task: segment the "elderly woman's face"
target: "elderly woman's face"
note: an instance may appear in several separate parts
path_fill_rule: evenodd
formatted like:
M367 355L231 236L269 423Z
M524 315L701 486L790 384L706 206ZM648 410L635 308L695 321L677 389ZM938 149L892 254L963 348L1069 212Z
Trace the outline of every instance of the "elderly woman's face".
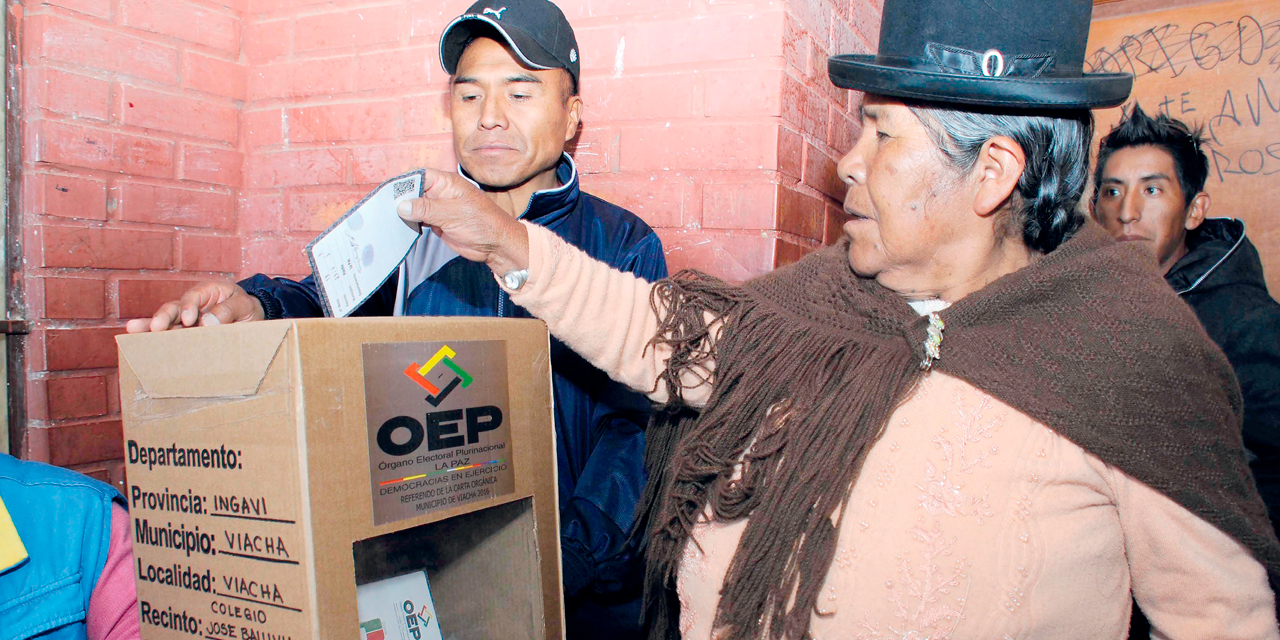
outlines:
M865 277L874 277L884 286L909 295L915 282L937 276L935 256L956 233L963 217L958 179L918 118L903 104L883 97L867 95L862 108L862 133L855 146L840 162L837 172L849 187L844 204L845 212L852 217L843 227L850 239L849 260L855 272Z

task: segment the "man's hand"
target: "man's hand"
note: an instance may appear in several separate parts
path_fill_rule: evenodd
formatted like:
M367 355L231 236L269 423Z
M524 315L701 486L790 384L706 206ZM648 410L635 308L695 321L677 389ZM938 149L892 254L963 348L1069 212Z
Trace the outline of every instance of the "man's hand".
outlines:
M190 289L178 300L163 304L150 319L142 318L128 321L126 329L130 334L151 331L163 331L173 328L191 327L197 324L207 326L264 319L264 311L258 299L246 292L236 284L220 282L204 282Z
M422 198L404 201L399 206L399 215L405 220L425 224L460 256L472 261L486 263L497 275L528 267L528 235L524 227L471 183L456 174L435 171L428 169L424 177L425 190Z

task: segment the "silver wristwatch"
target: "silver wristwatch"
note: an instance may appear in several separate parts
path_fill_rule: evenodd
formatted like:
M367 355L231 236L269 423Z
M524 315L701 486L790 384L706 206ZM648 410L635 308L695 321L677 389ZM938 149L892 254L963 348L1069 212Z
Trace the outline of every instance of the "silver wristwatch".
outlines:
M503 277L503 281L506 287L511 290L519 290L525 283L529 276L529 270L526 269L508 271Z

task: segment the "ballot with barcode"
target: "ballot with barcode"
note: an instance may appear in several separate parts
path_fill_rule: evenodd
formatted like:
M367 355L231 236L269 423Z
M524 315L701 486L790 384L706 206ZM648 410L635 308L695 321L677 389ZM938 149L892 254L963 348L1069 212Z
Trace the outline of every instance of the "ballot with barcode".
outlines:
M420 235L420 227L400 219L396 208L402 200L422 197L424 171L418 170L388 180L372 191L307 246L306 253L327 317L346 317L367 300L397 269Z

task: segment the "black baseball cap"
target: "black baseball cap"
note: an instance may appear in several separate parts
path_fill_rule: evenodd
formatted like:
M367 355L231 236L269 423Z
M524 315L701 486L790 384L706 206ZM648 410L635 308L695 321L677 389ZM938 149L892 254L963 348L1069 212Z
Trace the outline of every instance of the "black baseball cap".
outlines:
M569 72L576 83L579 79L579 55L575 34L561 10L549 0L479 0L446 27L440 41L440 59L445 71L451 75L455 74L459 60L466 46L478 36L492 36L497 33L525 65L535 69L547 69L562 68Z

